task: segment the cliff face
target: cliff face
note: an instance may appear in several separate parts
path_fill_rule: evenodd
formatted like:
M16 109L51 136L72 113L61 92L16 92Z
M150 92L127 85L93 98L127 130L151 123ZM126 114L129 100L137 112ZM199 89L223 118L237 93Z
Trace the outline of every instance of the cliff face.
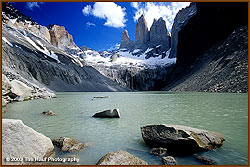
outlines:
M149 40L149 33L147 23L144 17L144 15L142 15L139 19L136 25L136 37L135 48L145 50L147 49Z
M189 6L185 8L180 10L177 14L174 20L174 21L171 32L171 49L169 57L172 58L176 58L177 52L178 38L178 34L181 29L186 25L189 19L193 17L196 13L197 11L196 7L196 3L191 3L190 6Z
M72 34L71 36L65 29L65 27L56 25L53 25L49 27L49 30L51 38L51 44L59 48L60 49L66 50L64 49L68 48L75 48L77 47L73 40Z
M134 48L134 42L133 41L129 39L128 31L126 30L125 29L122 33L121 41L120 48L122 49L123 48L131 50L135 49Z
M237 28L244 25L247 25L248 21L248 10L247 3L196 3L197 13L192 17L188 21L184 27L180 30L178 34L177 57L177 61L176 65L184 67L185 66L190 66L200 56L207 50L217 43L224 39Z
M204 53L193 65L193 67L189 70L188 74L185 75L179 80L172 85L166 90L179 91L192 91L215 92L228 92L237 93L248 92L248 30L246 25L237 29L225 40L214 46Z
M178 33L177 56L177 62L172 72L169 77L165 90L168 90L174 87L177 87L180 82L183 82L183 77L190 82L197 83L191 75L190 71L199 67L201 67L197 63L199 59L207 58L207 61L202 61L202 66L209 66L210 61L210 57L214 57L213 52L219 51L216 54L221 56L221 63L227 64L231 58L227 58L227 56L232 55L229 51L225 54L222 50L218 50L220 46L212 48L215 50L205 54L204 53L227 38L233 31L242 26L247 25L248 21L247 15L248 11L247 3L196 3L196 14L191 17ZM205 88L202 85L198 84L192 88L188 86L186 89L177 89L180 90L193 91L197 90L204 91L216 91L220 90L224 92L231 92L240 91L237 87L238 82L233 81L236 77L237 70L227 66L223 66L224 70L222 70L229 74L225 74L218 68L213 69L208 67L220 78L224 79L217 83L225 88L218 89L213 85L217 82L214 75L206 75L206 73L200 73L200 84L204 81L214 83ZM245 57L247 51L240 47L239 46L245 42L241 39L243 38L237 39L235 37L227 41L229 43L222 45L224 49L229 50L231 45L238 46L233 48L233 60L239 60L240 64L245 64ZM227 82L226 79L233 82L233 86L225 86ZM247 91L245 88L241 87L243 92ZM240 72L246 78L247 74ZM241 62L238 58L243 57ZM182 88L185 88L184 84L182 84ZM243 34L237 32L240 36ZM241 68L245 69L245 65ZM208 80L204 79L206 78L211 78ZM216 64L219 62L213 62ZM247 86L243 78L245 84Z
M166 51L170 49L170 43L171 43L170 39L170 35L166 27L166 24L162 17L157 20L154 20L154 21L150 29L150 37L149 46L151 47L155 47L159 45L161 45L162 50L164 50Z

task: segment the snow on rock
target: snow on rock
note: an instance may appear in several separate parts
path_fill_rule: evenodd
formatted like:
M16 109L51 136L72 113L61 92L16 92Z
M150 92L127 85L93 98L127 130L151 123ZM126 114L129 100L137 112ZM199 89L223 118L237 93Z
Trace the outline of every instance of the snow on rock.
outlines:
M118 56L116 61L111 61L112 54L106 57L101 56L97 51L90 50L84 51L84 56L81 58L89 65L90 65L94 66L102 64L106 66L124 66L133 67L154 68L157 66L163 66L172 64L176 63L176 58L171 58L173 59L168 58L170 51L171 50L167 51L166 55L162 60L162 54L157 57L151 57L147 59L146 58L146 53L150 52L153 48L148 48L145 52L140 54L141 55L135 56L133 54L141 51L137 49L132 52L126 51L122 49L116 51L119 51L115 54L120 55Z
M2 37L2 40L8 44L9 46L13 47L12 43L11 43L4 37Z

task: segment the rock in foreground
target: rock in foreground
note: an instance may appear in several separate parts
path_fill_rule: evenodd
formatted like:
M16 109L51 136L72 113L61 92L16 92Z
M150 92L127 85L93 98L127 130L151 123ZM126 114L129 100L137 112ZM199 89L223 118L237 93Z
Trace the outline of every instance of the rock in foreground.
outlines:
M50 156L53 153L54 147L50 139L42 134L37 132L31 128L23 124L22 120L4 119L2 121L2 164L5 165L13 165L28 164L23 160L18 161L20 162L7 162L6 159L8 157L16 157L25 158L23 157L32 158L42 158Z
M204 130L178 125L169 125L163 124L161 125L150 125L142 127L141 126L141 131L143 139L144 139L145 143L151 147L162 147L167 148L169 153L176 154L189 154L201 151L211 150L219 147L222 146L222 142L225 140L223 136L221 134Z
M121 150L120 151L114 152L110 152L108 153L100 159L97 163L97 165L148 165L147 162L146 162L131 154L125 151Z
M111 110L106 110L102 112L97 113L92 116L93 117L108 118L120 118L120 114L119 109L115 109Z
M156 155L161 156L167 153L167 149L165 148L159 147L161 148L152 148L150 151L150 153Z
M66 137L61 137L58 139L53 139L52 141L54 145L60 148L62 152L66 152L66 151L70 152L77 151L83 148L84 146L84 144L80 143L76 140L72 138Z
M166 165L177 165L177 161L173 158L175 157L169 156L165 157L163 157L162 160L163 164Z

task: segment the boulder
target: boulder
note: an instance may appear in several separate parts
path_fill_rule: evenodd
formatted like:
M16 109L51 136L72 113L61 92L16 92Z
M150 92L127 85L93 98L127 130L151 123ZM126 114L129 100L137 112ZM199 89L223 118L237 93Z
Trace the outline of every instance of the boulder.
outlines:
M170 125L162 124L160 125L149 125L142 127L141 126L141 130L142 136L146 144L152 147L162 147L167 148L169 153L178 154L190 154L201 151L205 151L214 149L219 147L222 146L222 142L225 140L223 136L221 134L204 130L178 125Z
M153 154L161 156L167 153L167 149L165 148L159 147L161 148L152 148L150 151L151 154Z
M163 157L162 160L163 164L166 165L177 165L177 161L173 158L175 157L169 156L165 157Z
M18 97L19 95L22 100L21 101L25 100L29 100L31 98L32 94L31 91L32 93L32 88L28 86L22 82L18 80L13 80L9 83L11 83L11 93L17 95Z
M97 165L148 165L147 162L146 162L135 156L125 151L121 150L120 151L114 152L110 152L103 156L97 163Z
M199 161L205 165L213 165L217 163L212 159L207 157L206 157L195 154L194 153L194 157Z
M115 109L111 110L106 110L102 112L99 112L93 115L92 117L108 118L120 118L120 114L119 109Z
M62 152L72 152L80 150L84 147L84 144L83 144L72 138L66 137L61 137L57 139L53 139L52 141L54 145L60 148Z
M3 97L2 99L2 107L3 107L7 106L7 102Z
M25 164L29 163L22 160L18 162L7 162L6 159L8 157L18 157L22 158L26 157L31 159L34 158L42 158L50 156L53 153L54 147L50 139L42 134L37 132L33 129L23 124L22 120L4 119L2 121L2 161L3 165L18 165Z
M109 61L114 62L121 56L119 54L115 54L111 56L110 58L111 60Z
M42 112L44 115L52 116L56 115L53 111L50 110Z

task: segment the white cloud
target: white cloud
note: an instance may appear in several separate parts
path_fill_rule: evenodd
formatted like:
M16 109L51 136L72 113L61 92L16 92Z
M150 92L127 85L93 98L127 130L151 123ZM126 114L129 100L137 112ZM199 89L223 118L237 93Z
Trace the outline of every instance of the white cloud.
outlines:
M126 13L125 11L126 9L118 5L113 2L96 2L93 6L93 8L92 9L90 5L85 6L82 11L84 15L92 15L99 18L104 19L107 21L103 24L106 26L118 28L121 28L125 26L126 21L125 17Z
M88 15L90 14L91 10L92 10L90 5L85 6L82 10L83 14L87 16Z
M88 22L86 23L87 27L94 26L96 26L94 23Z
M131 6L135 8L135 9L139 9L138 8L141 2L131 2Z
M41 5L45 2L27 2L26 4L26 8L30 10L34 10L32 9L36 7L39 8L40 8L40 4Z
M136 23L137 21L142 14L144 14L145 19L148 25L148 28L150 28L152 24L154 19L158 19L161 17L165 20L166 24L168 30L171 31L172 25L174 21L174 19L179 10L188 6L189 6L190 2L174 2L168 3L160 2L162 3L145 2L147 3L136 4L136 5L131 3L131 7L132 5L136 10L135 14L133 18Z

